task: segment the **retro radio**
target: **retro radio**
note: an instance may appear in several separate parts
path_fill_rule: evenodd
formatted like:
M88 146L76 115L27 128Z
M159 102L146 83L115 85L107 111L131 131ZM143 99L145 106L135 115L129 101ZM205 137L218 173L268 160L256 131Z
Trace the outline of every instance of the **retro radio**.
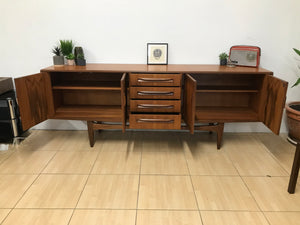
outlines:
M255 46L248 46L242 45L238 45L236 46L232 46L230 49L229 57L230 61L236 65L243 66L258 67L260 62L261 49L259 47Z

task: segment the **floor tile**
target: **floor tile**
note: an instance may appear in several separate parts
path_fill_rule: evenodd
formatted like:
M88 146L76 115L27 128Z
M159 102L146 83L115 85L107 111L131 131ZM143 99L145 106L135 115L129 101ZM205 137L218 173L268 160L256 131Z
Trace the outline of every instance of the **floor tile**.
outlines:
M140 179L140 185L138 207L140 209L171 209L190 210L197 209L197 206L195 196L190 178L189 176L159 176L143 175Z
M18 201L33 182L37 175L0 175L0 208L13 208Z
M41 175L38 178L26 193L17 205L17 208L74 208L77 202L86 182L87 175Z
M240 136L236 135L237 136L227 136L226 143L222 148L228 155L241 176L264 176L268 175L273 176L288 176L288 173L282 167L279 162L274 159L263 144L257 141L253 136L249 135Z
M260 225L268 225L268 223L264 216L261 212L245 212L225 211L201 211L202 221L203 219L203 224L208 225Z
M0 166L1 164L1 163L5 161L9 156L12 156L10 155L14 152L10 150L6 150L4 151L0 151Z
M202 225L201 221L200 216L198 211L162 211L142 210L138 210L137 217L137 225Z
M65 136L65 141L60 145L58 150L63 151L87 151L89 150L94 151L99 150L98 146L96 144L94 147L90 147L88 136L88 132L86 130L84 131L68 131L68 132Z
M14 153L6 160L0 165L0 173L5 174L14 174L21 173L25 174L30 173L40 173L55 154L55 151L19 151Z
M135 225L136 210L75 210L69 225L81 225L85 224L90 225Z
M65 141L66 143L66 135L71 131L63 131L41 130L33 130L29 136L21 143L24 145L29 145L39 147L43 146L46 147L53 147L57 148L61 146Z
M2 225L21 225L19 224L26 225L54 225L52 224L59 225L67 225L72 214L72 210L56 210L34 209L14 209L5 220Z
M123 133L120 131L101 131L97 139L96 137L96 142L101 147L97 147L103 151L110 151L108 152L114 151L121 152L126 151L124 152L135 151L141 151L138 149L134 149L133 137L133 132L127 132Z
M134 147L138 149L142 149L143 153L146 152L162 152L166 151L177 152L182 152L183 146L183 142L178 136L177 132L169 132L159 131L157 132L135 132L134 135Z
M271 225L285 225L283 224L290 225L300 225L300 212L266 212L264 213Z
M137 202L138 187L139 175L91 175L88 180L79 202L77 208L112 209L135 209Z
M186 158L191 175L238 175L237 171L233 165L233 164L227 155L225 151L221 150L217 150L215 145L212 145L212 143L207 144L198 138L193 136L186 141L184 148Z
M7 216L11 209L0 209L0 225L1 223L5 218Z
M174 150L176 151L167 151L157 152L147 151L143 152L142 156L141 173L142 174L158 174L179 175L189 175L189 173L185 157L183 151L182 152L178 151Z
M242 177L252 193L256 201L260 207L264 211L300 211L300 185L297 185L295 194L288 194L287 190L289 179L289 177Z
M92 174L139 174L140 169L141 157L141 151L101 151L96 161L93 169Z
M192 180L194 187L200 211L201 210L245 210L254 211L259 210L253 198L245 185L240 177L210 176L192 176Z
M253 134L258 140L266 146L268 150L279 162L288 172L290 172L292 167L292 164L295 152L296 146L293 145L287 141L286 136L285 138L280 136L278 136L272 133L260 133L258 134Z
M63 173L84 174L89 174L95 161L97 157L98 153L97 151L59 151L50 162L47 166L43 172L44 173Z

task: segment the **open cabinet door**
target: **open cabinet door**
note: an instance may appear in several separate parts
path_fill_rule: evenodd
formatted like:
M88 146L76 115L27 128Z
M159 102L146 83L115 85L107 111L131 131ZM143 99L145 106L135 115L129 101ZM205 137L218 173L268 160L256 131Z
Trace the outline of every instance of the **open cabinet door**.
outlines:
M183 99L183 116L184 120L187 125L189 129L191 134L195 133L194 132L195 114L196 107L195 102L196 89L197 83L195 79L188 74L185 74L184 79L184 94Z
M121 101L122 117L122 131L124 134L126 127L126 113L127 109L126 102L127 97L126 96L127 91L126 84L126 73L124 73L121 79Z
M47 119L48 109L46 91L50 88L46 85L51 85L45 74L39 73L37 74L31 75L15 79L15 85L16 89L19 108L22 122L23 130L26 130L36 125L41 122L45 121Z
M282 116L285 104L287 88L288 86L288 82L282 80L277 78L270 75L267 75L265 78L262 93L264 109L263 113L262 118L263 123L272 131L276 134L279 134L280 130L281 120L282 122Z

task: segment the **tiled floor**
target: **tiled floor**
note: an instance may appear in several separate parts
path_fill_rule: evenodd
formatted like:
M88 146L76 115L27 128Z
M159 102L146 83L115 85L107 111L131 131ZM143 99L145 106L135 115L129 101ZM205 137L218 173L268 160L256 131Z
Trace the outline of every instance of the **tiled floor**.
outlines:
M31 131L31 135L19 145L11 146L9 151L0 151L0 225L7 225L129 225L296 225L300 225L300 185L299 181L294 195L288 194L287 187L295 148L282 137L267 133L236 134L232 133L225 133L221 150L216 150L216 135L204 132L193 135L177 132L132 132L106 131L98 134L95 147L90 149L86 131L40 131Z

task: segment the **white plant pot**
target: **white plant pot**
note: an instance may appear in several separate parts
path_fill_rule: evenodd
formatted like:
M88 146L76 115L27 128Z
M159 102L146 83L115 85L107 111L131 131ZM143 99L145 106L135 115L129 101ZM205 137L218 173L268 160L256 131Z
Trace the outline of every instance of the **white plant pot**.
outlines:
M74 66L75 64L75 60L69 60L68 58L67 63L67 65Z

